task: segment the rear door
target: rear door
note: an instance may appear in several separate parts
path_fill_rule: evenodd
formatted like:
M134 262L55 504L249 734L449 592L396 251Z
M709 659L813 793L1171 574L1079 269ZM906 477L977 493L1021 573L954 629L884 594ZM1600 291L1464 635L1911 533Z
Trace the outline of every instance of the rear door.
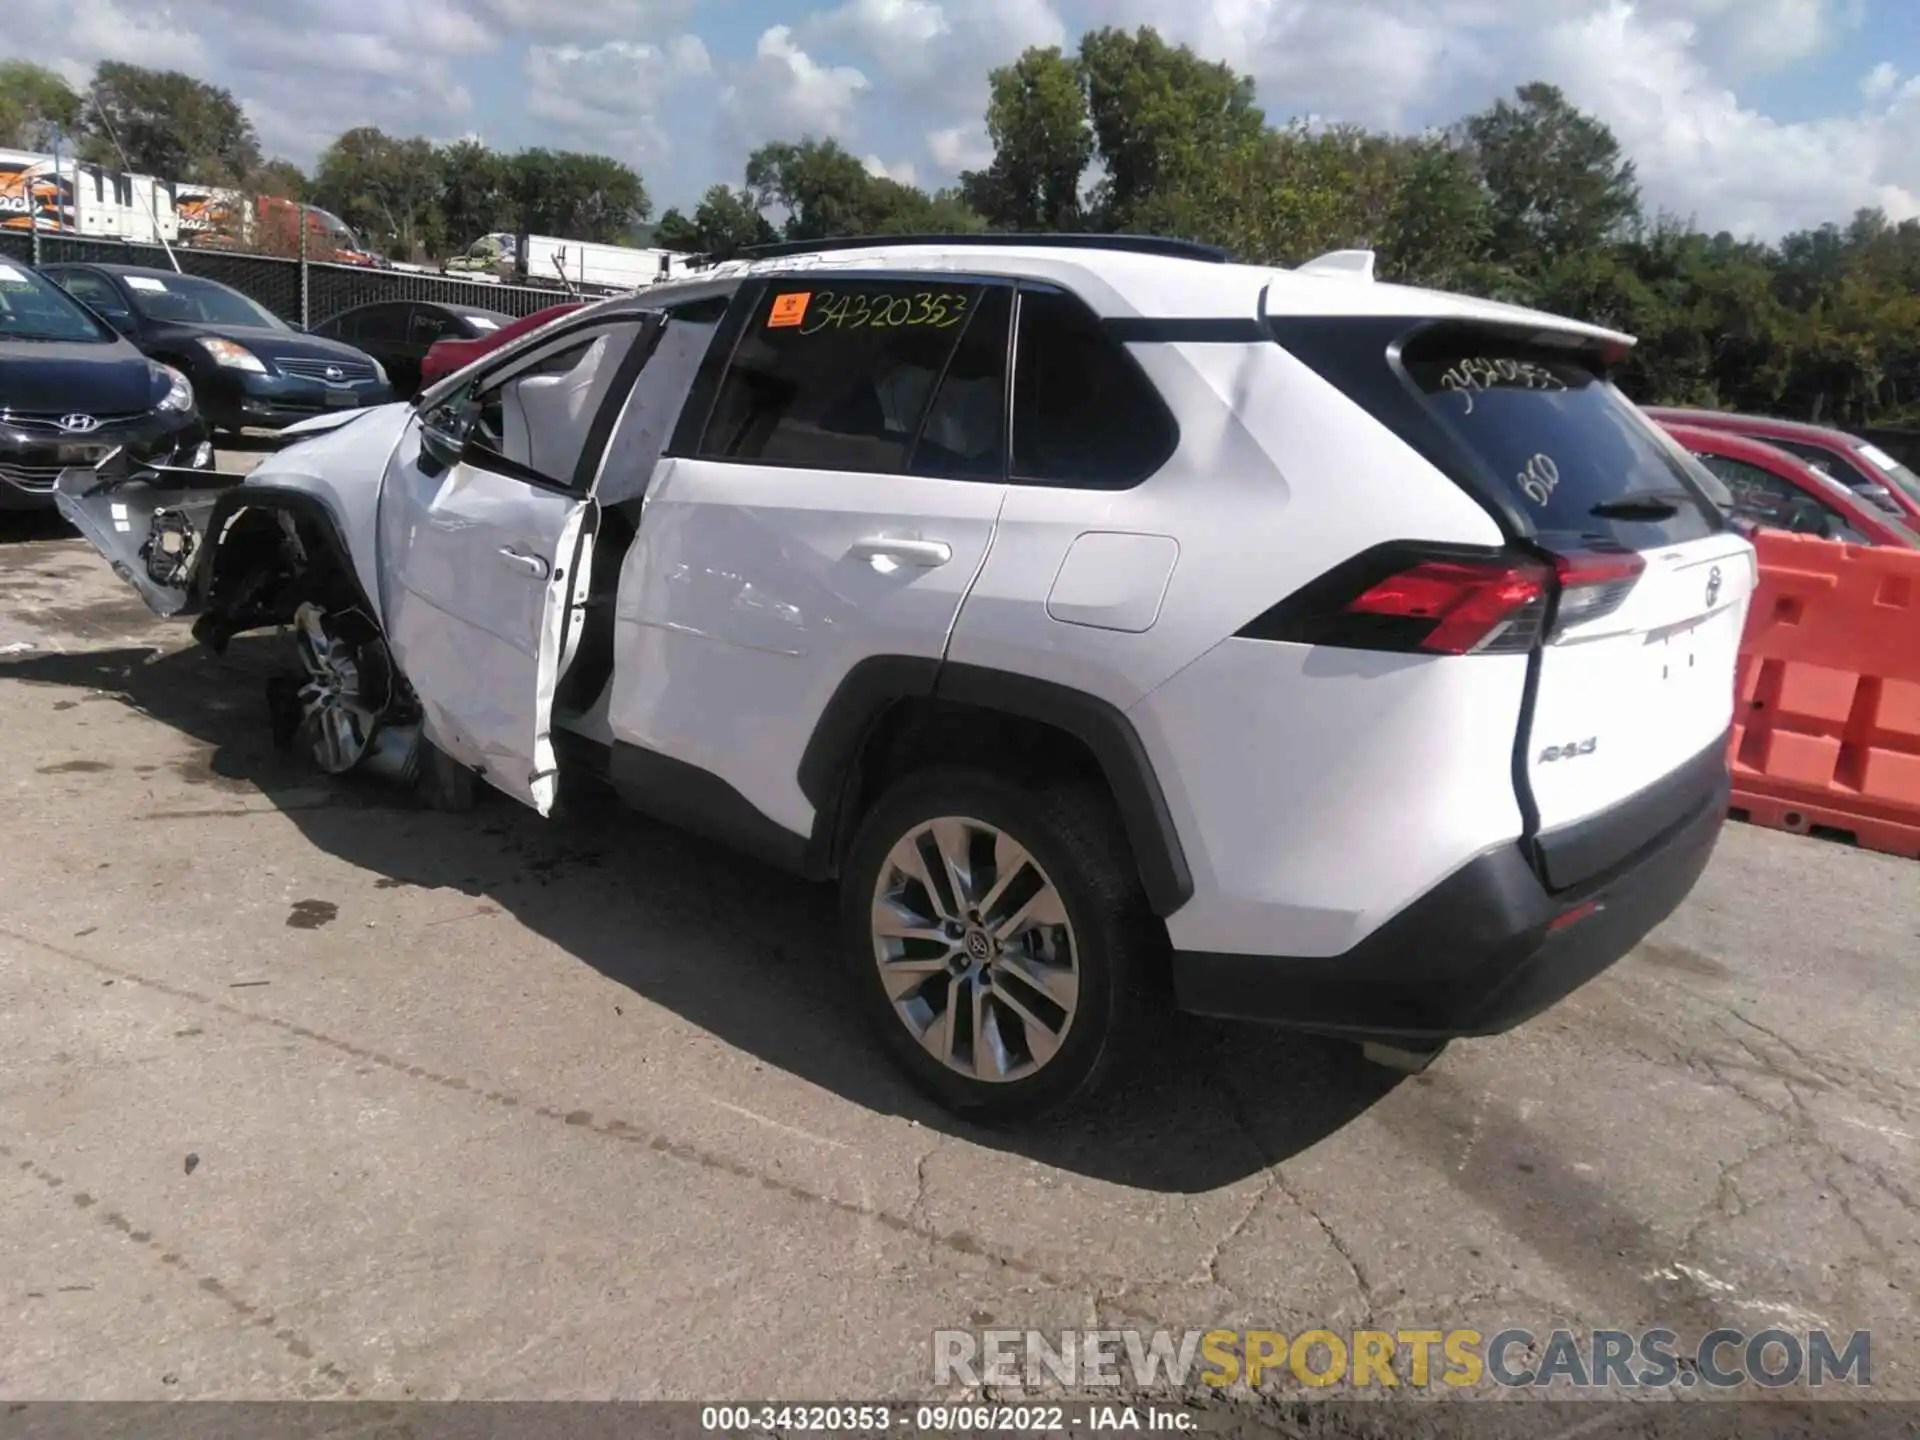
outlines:
M830 697L857 663L874 656L940 659L963 601L988 553L1006 486L1005 383L1012 286L1004 282L931 273L894 278L822 275L743 290L735 305L742 328L715 387L696 386L666 459L657 468L620 590L611 724L620 740L705 770L789 832L807 834L813 810L798 781L800 758Z
M1531 712L1522 733L1524 769L1543 834L1579 822L1640 793L1725 739L1732 717L1736 655L1756 572L1751 548L1716 512L1689 458L1572 349L1510 341L1456 328L1409 344L1404 367L1430 409L1477 460L1563 571L1555 625L1539 658Z

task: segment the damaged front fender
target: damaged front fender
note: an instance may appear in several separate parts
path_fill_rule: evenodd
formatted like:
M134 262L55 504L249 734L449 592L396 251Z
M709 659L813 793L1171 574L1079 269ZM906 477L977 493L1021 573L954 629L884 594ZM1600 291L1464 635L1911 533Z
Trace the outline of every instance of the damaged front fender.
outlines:
M153 612L165 618L195 613L216 546L208 543L209 526L218 503L245 483L247 476L195 470L143 469L116 475L90 469L68 469L60 475L53 490L58 511L138 594Z

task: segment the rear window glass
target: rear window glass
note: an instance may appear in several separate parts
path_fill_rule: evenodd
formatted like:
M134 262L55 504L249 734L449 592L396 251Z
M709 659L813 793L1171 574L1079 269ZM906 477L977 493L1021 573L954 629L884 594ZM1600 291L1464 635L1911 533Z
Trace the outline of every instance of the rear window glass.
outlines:
M1458 333L1418 338L1403 355L1403 365L1430 409L1482 460L1540 532L1605 540L1637 548L1681 542L1714 533L1721 525L1695 475L1624 396L1573 353L1512 345L1489 337ZM1656 516L1661 501L1672 505L1671 515ZM1650 502L1654 508L1629 509L1636 502Z

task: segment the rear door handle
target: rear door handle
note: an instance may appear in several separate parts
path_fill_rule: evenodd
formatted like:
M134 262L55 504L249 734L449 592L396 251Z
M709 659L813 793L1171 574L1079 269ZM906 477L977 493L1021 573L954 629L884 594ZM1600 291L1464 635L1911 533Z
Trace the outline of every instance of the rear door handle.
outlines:
M937 568L952 560L952 548L944 542L926 540L875 536L855 542L851 554L865 560L890 559L897 564L925 568Z
M530 578L537 580L546 580L550 573L550 565L546 559L537 555L523 553L509 546L499 548L498 555L509 567Z

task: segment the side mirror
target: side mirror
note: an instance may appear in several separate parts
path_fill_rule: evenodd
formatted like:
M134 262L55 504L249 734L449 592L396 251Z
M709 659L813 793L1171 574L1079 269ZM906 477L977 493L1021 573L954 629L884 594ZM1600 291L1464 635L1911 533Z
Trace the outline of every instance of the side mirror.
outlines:
M452 466L460 461L474 420L475 408L470 391L459 391L443 399L421 418L421 447L443 465Z
M135 319L130 311L111 309L97 312L111 327L123 336L132 336L136 328Z

